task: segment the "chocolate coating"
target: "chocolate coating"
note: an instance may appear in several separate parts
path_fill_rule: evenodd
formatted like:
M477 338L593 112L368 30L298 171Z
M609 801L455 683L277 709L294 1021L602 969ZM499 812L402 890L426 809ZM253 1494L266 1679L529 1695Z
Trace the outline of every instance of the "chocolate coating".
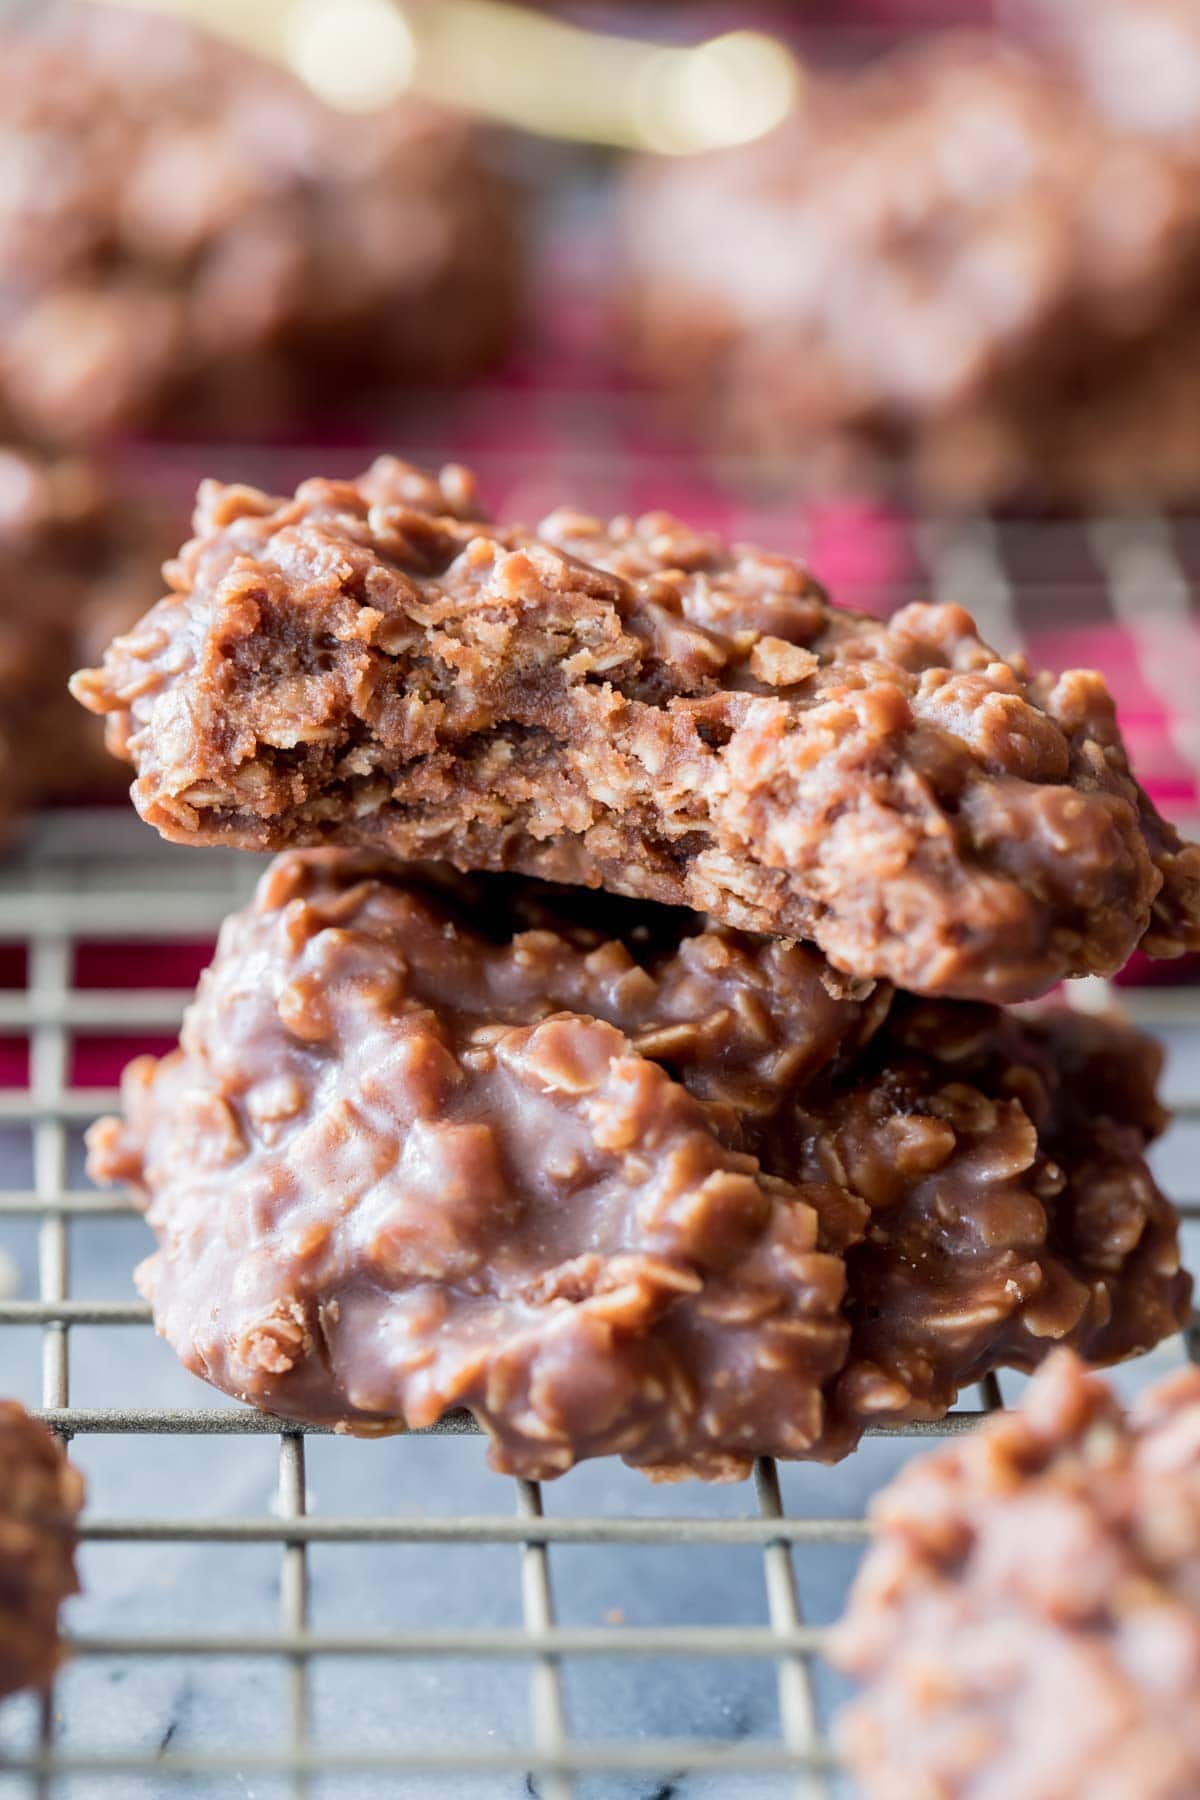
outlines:
M1189 1800L1200 1788L1200 1371L1188 1370L1154 1389L1124 1415L1109 1389L1064 1352L1036 1378L1019 1412L993 1418L980 1431L910 1465L873 1505L875 1535L833 1644L834 1659L865 1682L867 1690L840 1720L840 1741L867 1800L997 1800L1016 1793L1028 1800Z
M0 447L0 788L0 810L5 816L47 800L118 798L127 792L128 780L104 752L103 733L89 725L70 702L65 683L81 655L99 654L111 635L134 626L156 584L179 523L169 508L147 498L115 491L95 464L80 458L47 459Z
M1200 284L1200 200L1195 159L1163 134L1133 131L1058 67L992 35L935 34L849 75L814 81L799 113L763 141L725 153L649 163L632 176L624 215L627 270L622 292L631 357L650 379L677 390L701 416L709 441L766 455L817 485L879 479L952 504L1028 499L1074 504L1196 498L1199 451L1196 308ZM1153 95L1127 54L1121 67L1125 95ZM1142 33L1141 8L1127 6L1130 39Z
M256 436L300 425L388 382L470 377L506 347L512 330L517 259L512 200L486 160L474 126L412 99L366 116L336 113L281 71L183 23L123 9L53 3L6 16L0 40L0 154L7 180L0 216L0 406L13 436L74 445L129 427Z
M0 1401L0 1697L25 1686L40 1686L49 1681L61 1659L58 1637L58 1615L61 1602L79 1590L74 1568L75 1522L84 1502L84 1482L45 1427L31 1419L15 1401Z
M785 1128L792 1144L803 1144L799 1172L828 1178L837 1172L871 1207L863 1239L847 1251L852 1353L838 1387L835 1411L858 1424L941 1417L961 1387L1000 1367L1035 1368L1058 1342L1073 1344L1096 1363L1121 1360L1171 1335L1187 1318L1192 1281L1180 1271L1176 1214L1152 1181L1143 1153L1166 1121L1154 1091L1162 1060L1156 1045L1120 1022L1055 1012L1022 1020L990 1007L915 1001L900 994L879 1033L848 1067L800 1096Z
M693 532L662 513L604 524L564 509L531 533L481 524L471 479L453 467L435 481L385 458L357 482L307 481L291 501L210 483L201 490L194 537L168 571L171 594L72 687L84 706L109 715L109 747L135 764L134 805L168 838L270 849L332 841L478 868L504 868L694 907L730 925L814 940L844 973L930 993L1003 1000L1036 995L1064 975L1115 972L1136 945L1165 956L1200 942L1200 850L1183 845L1132 777L1107 689L1094 672L1029 676L984 645L961 607L907 606L887 624L834 608L802 566Z
M1150 1345L1181 1322L1191 1284L1179 1271L1174 1214L1146 1172L1143 1147L1161 1120L1153 1101L1155 1051L1128 1032L1067 1018L1028 1028L982 1007L891 1005L887 990L849 990L811 949L710 927L642 904L586 918L596 901L509 882L404 873L385 860L321 850L282 856L263 878L255 906L228 919L175 1053L132 1063L124 1078L124 1120L101 1121L89 1134L92 1176L135 1185L160 1246L138 1274L161 1331L191 1370L270 1411L367 1430L427 1425L452 1406L468 1406L490 1435L497 1468L547 1478L588 1456L614 1452L654 1475L741 1476L755 1454L833 1459L868 1425L940 1414L963 1382L1002 1360L1032 1365L1059 1339L1111 1356ZM1082 1080L1103 1062L1111 1092L1092 1082L1097 1153L1077 1142L1057 1071L1074 1057Z

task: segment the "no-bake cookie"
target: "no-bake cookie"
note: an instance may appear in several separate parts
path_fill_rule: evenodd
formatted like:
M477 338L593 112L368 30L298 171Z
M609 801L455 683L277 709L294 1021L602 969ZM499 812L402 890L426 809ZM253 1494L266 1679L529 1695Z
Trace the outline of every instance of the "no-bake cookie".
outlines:
M1005 1001L1035 995L1063 976L1115 972L1135 947L1168 957L1200 942L1200 850L1183 845L1132 777L1104 680L1088 671L1033 676L988 648L961 607L910 605L886 623L835 608L801 565L697 533L662 513L604 523L562 510L532 532L483 524L469 476L451 467L437 481L385 458L357 482L306 481L291 500L209 482L201 489L193 539L167 571L171 593L72 686L84 706L109 715L109 747L135 764L134 805L166 837L263 849L332 842L590 885L695 908L730 925L815 941L840 971L926 993Z
M0 33L0 156L6 175L0 218L0 413L11 436L74 445L130 427L261 436L339 409L383 383L471 377L505 348L512 330L517 266L513 203L471 124L413 99L364 116L335 113L288 75L178 21L93 4L11 9Z
M702 421L708 446L754 452L814 485L876 480L943 501L1047 500L1072 504L1195 498L1200 457L1200 342L1194 322L1200 295L1200 140L1183 156L1179 136L1132 129L1053 61L987 34L933 34L852 74L813 80L800 111L767 139L727 152L647 163L632 176L623 218L627 265L621 295L631 356L651 381L676 389ZM1162 80L1141 81L1128 53L1119 67L1130 109L1164 91ZM1196 55L1167 69L1195 84ZM1142 9L1128 5L1129 37L1142 37ZM1081 22L1101 7L1073 9Z
M75 1523L84 1499L83 1479L45 1427L31 1419L15 1401L0 1401L0 1697L25 1686L40 1686L49 1681L60 1661L58 1618L61 1603L79 1590L74 1567Z
M1153 1094L1157 1051L1123 1028L1066 1016L1026 1024L983 1006L917 1002L840 979L814 950L707 926L690 915L497 877L464 879L334 850L281 856L263 878L255 905L229 919L173 1054L134 1061L124 1077L124 1118L99 1122L89 1137L92 1176L134 1185L159 1244L138 1275L161 1331L191 1370L267 1410L364 1431L428 1425L453 1406L468 1406L490 1435L495 1466L530 1477L552 1477L582 1458L612 1452L655 1475L741 1476L755 1454L831 1459L851 1449L864 1427L943 1413L960 1387L1000 1363L1035 1364L1056 1341L1112 1358L1149 1346L1180 1325L1191 1286L1179 1269L1175 1215L1146 1170L1144 1147L1162 1122Z
M1106 1386L1064 1352L1031 1384L1020 1412L996 1417L977 1433L911 1465L873 1504L875 1536L834 1643L834 1658L866 1683L866 1691L841 1720L841 1743L868 1800L996 1800L1019 1794L1026 1800L1189 1800L1200 1788L1200 1372L1188 1370L1145 1394L1126 1415Z

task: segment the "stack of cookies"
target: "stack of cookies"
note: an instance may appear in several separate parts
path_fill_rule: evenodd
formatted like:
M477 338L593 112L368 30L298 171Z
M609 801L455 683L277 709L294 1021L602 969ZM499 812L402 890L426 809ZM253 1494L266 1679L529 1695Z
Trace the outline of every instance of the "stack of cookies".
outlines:
M1105 684L1095 674L1032 675L989 649L957 606L908 606L887 624L839 610L797 563L724 544L660 514L605 523L562 509L533 530L488 524L465 470L430 476L386 458L356 481L308 480L291 499L205 483L192 539L167 569L171 592L72 686L137 773L131 795L140 814L174 841L280 851L250 908L228 920L175 1052L126 1072L123 1115L92 1130L93 1175L134 1186L159 1243L138 1278L183 1362L230 1393L277 1413L369 1433L425 1425L464 1405L490 1434L495 1467L538 1479L609 1452L655 1476L739 1477L757 1454L836 1459L869 1427L942 1416L962 1387L1001 1365L1032 1368L1057 1344L1106 1361L1147 1349L1184 1322L1191 1284L1179 1265L1176 1215L1149 1175L1145 1148L1161 1127L1155 1049L1123 1025L1057 1008L1005 1010L1073 977L1114 974L1135 949L1166 958L1200 946L1200 854L1162 820L1131 772Z

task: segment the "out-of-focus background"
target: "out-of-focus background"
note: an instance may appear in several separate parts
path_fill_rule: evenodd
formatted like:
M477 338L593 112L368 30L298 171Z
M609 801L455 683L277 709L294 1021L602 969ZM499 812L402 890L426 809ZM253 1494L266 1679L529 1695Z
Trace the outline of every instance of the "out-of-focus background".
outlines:
M914 1443L874 1439L842 1470L785 1469L781 1490L657 1490L609 1465L578 1470L539 1499L486 1472L477 1439L451 1435L366 1445L272 1433L184 1375L148 1329L128 1276L148 1237L123 1201L91 1194L81 1174L81 1134L136 1049L166 1045L221 915L258 872L253 860L159 847L133 817L92 721L62 698L66 675L151 604L201 478L253 481L281 493L310 474L354 473L379 451L472 464L491 510L532 520L565 501L601 514L666 508L702 528L807 558L841 603L883 613L917 596L965 603L1000 650L1105 670L1140 774L1164 810L1187 824L1200 803L1200 0L892 0L507 6L492 0L222 0L155 8L12 0L0 9L0 802L9 844L0 872L0 1383L63 1424L92 1485L76 1658L44 1714L28 1699L0 1711L0 1795L515 1796L726 1800L821 1791L800 1769L838 1689L822 1668L810 1695L796 1646L836 1612L859 1548L864 1502ZM1137 964L1126 996L1171 1048L1167 1091L1182 1113L1155 1166L1169 1192L1200 1208L1200 1009L1186 969ZM520 1649L555 1604L564 1628L659 1633L553 1661ZM383 1655L442 1628L466 1645ZM306 1623L335 1653L305 1659Z
M974 607L1001 650L1105 669L1150 787L1171 810L1195 810L1197 640L1190 595L1200 555L1200 7L1187 0L1040 0L727 6L709 0L521 7L494 0L166 0L156 9L21 0L4 8L0 91L0 527L18 612L31 557L61 629L32 659L48 692L151 598L154 564L182 536L196 482L207 474L286 488L309 473L352 473L379 450L472 463L493 511L532 520L566 500L599 513L666 507L697 525L808 558L842 603L879 611L930 592ZM35 739L52 717L51 740L0 779L10 804L115 791L91 725L31 704L27 633L0 653L0 729Z

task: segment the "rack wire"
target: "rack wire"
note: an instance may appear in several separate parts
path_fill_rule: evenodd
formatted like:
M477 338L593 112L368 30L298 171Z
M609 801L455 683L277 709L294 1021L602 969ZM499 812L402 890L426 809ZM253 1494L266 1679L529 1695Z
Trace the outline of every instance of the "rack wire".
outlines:
M277 1615L251 1631L144 1630L76 1635L71 1648L77 1662L115 1658L136 1668L156 1659L260 1659L286 1672L286 1736L279 1748L249 1742L191 1749L98 1749L60 1744L60 1708L52 1694L42 1704L35 1738L0 1761L0 1782L21 1780L30 1796L97 1792L69 1783L153 1779L156 1794L204 1777L216 1793L238 1793L259 1778L282 1777L288 1794L358 1791L370 1777L424 1779L440 1795L451 1778L477 1778L488 1793L519 1793L523 1782L543 1800L569 1800L588 1779L642 1778L640 1787L588 1791L669 1795L679 1774L779 1779L782 1792L827 1796L838 1779L813 1680L823 1632L805 1620L793 1552L861 1544L864 1519L792 1515L785 1506L778 1468L764 1459L754 1471L755 1510L710 1517L679 1489L683 1506L663 1516L546 1513L538 1483L515 1482L512 1514L430 1516L418 1510L379 1516L311 1513L306 1495L306 1443L315 1434L249 1410L196 1402L177 1407L72 1404L72 1335L81 1327L146 1330L150 1313L139 1301L89 1298L73 1270L72 1233L82 1220L118 1220L134 1211L121 1195L98 1194L72 1178L72 1131L115 1097L71 1082L71 1041L91 1033L173 1030L187 995L153 988L79 989L73 978L78 943L139 936L164 941L210 935L256 874L255 859L167 851L131 821L86 814L42 820L22 865L0 881L0 942L27 946L27 983L0 994L0 1031L28 1037L28 1085L2 1091L2 1122L28 1128L32 1146L32 1187L0 1192L0 1219L34 1219L38 1231L39 1294L0 1302L0 1327L33 1327L41 1332L41 1415L65 1438L195 1435L216 1444L268 1435L278 1439L277 1499L274 1511L252 1516L87 1516L84 1545L161 1543L278 1547ZM468 1734L431 1734L427 1742L365 1747L314 1739L309 1689L314 1666L341 1658L373 1665L455 1658L526 1663L530 1682L527 1737L510 1745L471 1742ZM326 1631L310 1622L308 1559L316 1546L423 1545L433 1555L457 1545L510 1546L518 1555L522 1616L519 1625ZM774 1738L581 1738L571 1734L563 1668L599 1658L637 1659L659 1665L681 1658L767 1661L777 1674L779 1732ZM761 1552L767 1623L566 1626L557 1622L551 1558L562 1548L688 1546L707 1556L741 1547ZM1132 995L1132 1012L1151 1023L1200 1027L1200 992L1147 990ZM905 1435L937 1437L968 1428L1001 1398L994 1379L983 1390L982 1403ZM428 1436L473 1433L469 1417L453 1414ZM1186 1119L1200 1120L1200 1093L1174 1097ZM1200 1219L1200 1196L1190 1196L1184 1211Z
M539 1800L783 1793L821 1800L842 1790L828 1734L828 1696L819 1667L823 1638L797 1574L797 1557L852 1556L867 1534L861 1503L839 1514L831 1503L850 1465L803 1489L798 1507L772 1461L756 1465L751 1509L741 1488L723 1510L696 1484L673 1491L669 1510L611 1504L577 1513L546 1506L538 1483L507 1483L511 1510L457 1511L415 1503L368 1513L312 1509L307 1464L316 1433L225 1402L184 1378L183 1403L145 1406L116 1391L98 1405L76 1403L80 1333L146 1332L150 1310L134 1298L95 1295L75 1250L80 1229L115 1226L136 1215L128 1199L90 1189L79 1172L78 1134L117 1095L75 1079L75 1048L86 1040L172 1036L189 993L135 977L99 988L79 982L80 946L129 942L164 946L210 939L226 912L246 898L258 859L160 846L132 817L91 812L43 816L21 856L0 869L0 946L25 952L24 982L0 988L0 1036L28 1046L27 1076L0 1089L2 1167L17 1167L16 1140L27 1143L29 1178L0 1188L0 1232L37 1229L37 1294L0 1298L0 1388L8 1390L12 1334L40 1333L39 1412L83 1459L86 1445L117 1439L131 1471L131 1509L84 1516L85 1581L100 1547L201 1546L218 1556L253 1548L278 1556L270 1614L258 1608L252 1629L152 1628L140 1617L136 1587L126 1629L77 1631L69 1673L21 1724L0 1723L0 1794L83 1800L100 1793L283 1795L535 1794ZM283 1674L281 1732L178 1742L81 1743L71 1721L72 1672L103 1664L138 1672L176 1662L260 1664ZM326 1628L314 1617L312 1559L328 1547L391 1545L442 1558L467 1546L514 1552L521 1608L517 1622ZM718 1557L758 1553L762 1622L562 1623L562 1557L578 1550L687 1550L707 1572ZM459 1662L527 1668L527 1714L505 1743L471 1735L469 1719L433 1720L424 1736L334 1742L314 1712L314 1677L333 1663L361 1667L386 1713L392 1669ZM723 1729L714 1709L708 1735L578 1734L571 1723L575 1675L614 1662L656 1672L697 1661L719 1671L734 1660L773 1672L778 1729L761 1735ZM195 1439L215 1466L243 1453L238 1441L276 1439L275 1503L252 1512L138 1510L137 1470L149 1439ZM1091 535L1114 615L1152 655L1156 634L1187 599L1187 571L1153 520L1099 524ZM987 520L924 528L915 539L933 592L973 605L987 634L1007 649L1021 636L1019 598L1002 543ZM1141 1024L1167 1034L1184 1072L1169 1094L1185 1136L1200 1126L1200 987L1124 990L1121 1001ZM995 1378L945 1421L885 1435L916 1440L967 1430L1003 1400ZM1177 1194L1188 1229L1200 1221L1194 1153L1181 1163L1195 1191ZM470 1417L455 1413L421 1436L450 1440L475 1433ZM1072 991L1079 1005L1104 1004L1108 990L1083 982ZM1167 613L1145 610L1151 589Z

